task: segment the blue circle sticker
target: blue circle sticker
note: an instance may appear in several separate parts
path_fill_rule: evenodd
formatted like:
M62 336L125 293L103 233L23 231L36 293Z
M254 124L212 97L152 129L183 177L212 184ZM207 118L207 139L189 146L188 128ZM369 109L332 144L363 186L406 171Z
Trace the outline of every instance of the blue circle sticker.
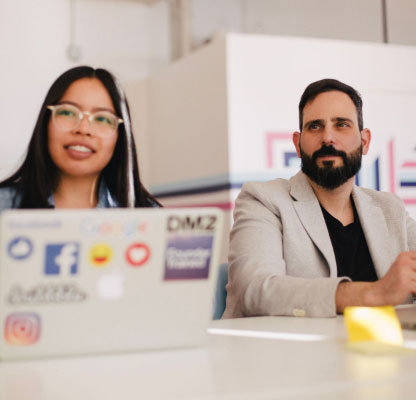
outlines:
M16 237L16 238L10 241L8 245L8 253L11 258L18 260L22 260L28 258L31 254L33 250L33 245L31 241L27 238L25 237Z

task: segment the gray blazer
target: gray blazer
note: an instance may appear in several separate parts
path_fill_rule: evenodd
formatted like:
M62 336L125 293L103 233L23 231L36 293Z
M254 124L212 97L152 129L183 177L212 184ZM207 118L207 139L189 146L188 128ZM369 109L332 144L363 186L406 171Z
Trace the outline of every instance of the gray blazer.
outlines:
M246 183L237 199L234 214L235 221L230 238L229 263L229 282L227 286L227 302L223 318L262 315L302 315L318 317L330 317L336 315L335 294L339 282L350 278L337 277L336 261L326 224L318 201L305 175L301 171L289 180L279 179L262 183ZM379 192L354 186L352 195L378 278L385 274L400 252L416 249L416 222L408 216L400 199L391 193Z

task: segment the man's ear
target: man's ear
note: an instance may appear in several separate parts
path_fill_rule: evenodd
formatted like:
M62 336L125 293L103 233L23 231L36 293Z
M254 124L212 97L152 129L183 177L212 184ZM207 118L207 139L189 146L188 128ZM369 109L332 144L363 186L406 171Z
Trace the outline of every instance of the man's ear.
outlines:
M301 133L297 131L293 133L292 139L294 146L295 146L298 157L301 158L300 147L300 145Z
M371 141L371 133L369 129L366 128L361 131L361 132L362 154L365 155L367 154L369 150L369 146Z

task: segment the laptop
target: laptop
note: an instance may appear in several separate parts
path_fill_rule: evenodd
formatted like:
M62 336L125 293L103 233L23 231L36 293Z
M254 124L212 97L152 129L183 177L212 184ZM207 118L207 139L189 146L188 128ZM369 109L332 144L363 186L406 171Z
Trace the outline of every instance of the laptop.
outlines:
M403 329L416 329L416 304L405 304L401 305L395 306L395 310L398 317L401 325Z
M220 210L214 208L182 209L14 210L1 213L0 220L0 359L17 359L168 348L201 345L206 338L208 325L212 317L212 309L221 239L222 217Z

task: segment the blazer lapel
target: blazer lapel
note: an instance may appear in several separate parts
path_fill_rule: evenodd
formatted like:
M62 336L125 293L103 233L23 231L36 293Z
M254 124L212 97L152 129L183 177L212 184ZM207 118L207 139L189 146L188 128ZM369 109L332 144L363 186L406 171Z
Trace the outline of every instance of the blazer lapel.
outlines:
M331 277L337 277L337 269L335 256L325 221L318 201L305 175L301 171L291 178L290 183L291 183L290 194L294 200L294 207L301 222L311 239L323 255L328 263Z
M389 237L388 230L384 216L381 209L373 203L371 197L369 196L357 186L354 186L352 194L360 221L367 243L372 260L378 277L381 278L387 271L393 261L394 258L389 245Z

